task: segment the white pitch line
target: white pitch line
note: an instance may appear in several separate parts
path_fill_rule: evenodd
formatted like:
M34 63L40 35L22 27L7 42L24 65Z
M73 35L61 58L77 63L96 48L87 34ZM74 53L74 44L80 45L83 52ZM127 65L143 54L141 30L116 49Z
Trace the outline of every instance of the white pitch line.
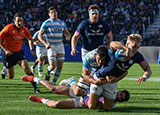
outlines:
M160 77L151 77L146 81L158 81L159 82L160 81ZM135 78L137 77L125 77L124 80L137 80L138 78L139 77Z

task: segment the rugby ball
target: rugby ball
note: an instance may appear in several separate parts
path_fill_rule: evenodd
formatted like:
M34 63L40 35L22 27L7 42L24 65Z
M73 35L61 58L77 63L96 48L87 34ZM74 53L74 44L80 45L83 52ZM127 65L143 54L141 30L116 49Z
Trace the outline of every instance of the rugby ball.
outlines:
M126 51L122 49L118 49L115 53L115 58L120 61L126 61L127 60L126 55Z

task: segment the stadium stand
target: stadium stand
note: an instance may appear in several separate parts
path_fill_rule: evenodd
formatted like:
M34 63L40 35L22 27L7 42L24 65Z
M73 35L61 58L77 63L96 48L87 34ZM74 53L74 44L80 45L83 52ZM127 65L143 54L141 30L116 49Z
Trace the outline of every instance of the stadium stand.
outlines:
M123 42L125 40L126 36L132 33L138 33L142 35L146 30L148 26L154 22L154 20L159 13L159 7L160 1L158 0L104 0L0 0L0 30L7 24L12 22L14 12L20 11L24 13L25 19L25 26L29 28L32 34L37 31L40 27L41 23L48 18L47 9L48 7L52 5L56 5L58 9L59 14L59 18L63 20L67 23L69 31L70 31L72 35L78 25L81 21L81 20L86 19L88 18L88 14L87 10L89 5L95 3L99 5L101 10L100 11L100 16L110 24L113 32L114 40L118 40ZM154 40L156 40L160 41L160 30L151 35L143 39L142 45L160 45ZM83 40L79 40L77 45L81 45L82 41ZM27 44L27 40L25 40L23 44ZM66 41L63 42L67 43Z

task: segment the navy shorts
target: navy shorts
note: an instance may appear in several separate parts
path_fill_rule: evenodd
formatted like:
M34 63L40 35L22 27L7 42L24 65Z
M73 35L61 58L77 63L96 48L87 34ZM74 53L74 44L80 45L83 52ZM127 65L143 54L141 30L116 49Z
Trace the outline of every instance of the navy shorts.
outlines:
M24 55L24 51L22 50L18 51L20 52L13 52L13 54L8 56L4 53L2 54L4 66L7 68L13 67L13 66L17 64L18 61L25 60L26 59Z

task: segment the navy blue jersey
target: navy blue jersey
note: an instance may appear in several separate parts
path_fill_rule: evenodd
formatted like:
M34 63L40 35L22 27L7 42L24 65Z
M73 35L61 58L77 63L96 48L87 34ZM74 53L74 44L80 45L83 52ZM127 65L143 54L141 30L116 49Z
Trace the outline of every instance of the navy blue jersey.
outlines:
M107 70L109 69L102 68L96 72L96 76L99 77L105 77L106 75L110 76L114 76L119 77L123 74L135 63L142 63L140 62L144 61L144 57L143 56L140 52L136 52L136 54L130 59L126 61L121 61L117 60L115 67L110 71Z
M111 31L109 26L104 20L103 22L100 18L99 21L97 23L93 23L88 19L89 20L82 21L79 25L76 31L79 33L80 33L80 34L83 39L83 43L82 47L87 50L90 51L97 48L98 46L103 44L104 39L105 35L109 33Z

